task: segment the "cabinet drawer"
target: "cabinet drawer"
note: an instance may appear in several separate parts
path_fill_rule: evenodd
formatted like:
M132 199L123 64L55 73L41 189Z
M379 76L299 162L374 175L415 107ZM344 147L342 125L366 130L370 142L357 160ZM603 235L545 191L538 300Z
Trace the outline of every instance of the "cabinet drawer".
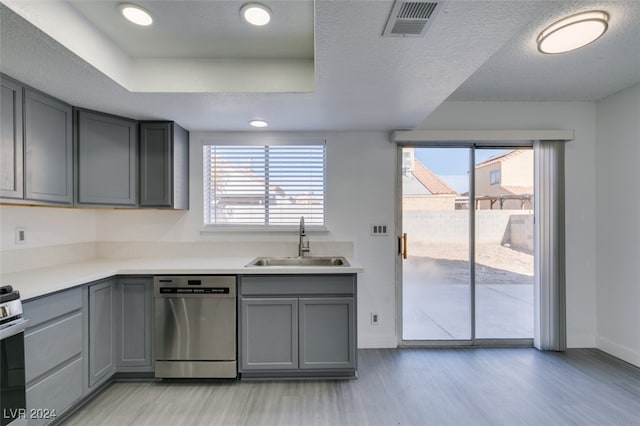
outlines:
M272 295L294 295L298 296L313 295L351 295L355 294L355 275L350 274L346 275L272 275L250 276L242 276L240 280L241 292L242 296L255 295L269 296Z
M82 291L79 287L74 289L68 290L48 296L43 297L26 302L23 306L24 312L24 316L29 319L29 329L55 318L80 309L82 308Z
M35 330L31 329L25 333L25 376L27 383L82 352L83 333L82 314L79 312L75 314Z
M27 405L27 414L33 413L38 414L42 412L41 417L40 415L29 418L28 422L29 426L46 424L56 420L67 409L82 396L83 359L79 358L63 368L27 389L26 393ZM51 416L47 419L47 414L51 414L56 417Z

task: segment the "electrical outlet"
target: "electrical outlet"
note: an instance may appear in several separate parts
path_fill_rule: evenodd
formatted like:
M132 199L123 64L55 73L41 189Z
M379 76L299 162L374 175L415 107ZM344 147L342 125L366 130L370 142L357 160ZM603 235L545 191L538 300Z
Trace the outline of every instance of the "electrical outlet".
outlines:
M371 319L371 324L374 325L379 325L379 314L374 312L373 311L370 315Z
M17 245L21 245L26 244L26 227L16 227L15 230L15 244Z

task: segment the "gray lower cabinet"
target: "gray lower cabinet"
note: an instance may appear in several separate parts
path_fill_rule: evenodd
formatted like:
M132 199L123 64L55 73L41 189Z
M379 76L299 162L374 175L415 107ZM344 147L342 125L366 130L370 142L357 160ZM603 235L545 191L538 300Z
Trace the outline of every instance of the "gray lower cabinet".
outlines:
M139 124L140 131L139 178L140 207L189 209L189 133L176 123L163 121L144 121Z
M24 136L25 158L25 199L30 200L71 205L73 201L73 153L72 106L34 90L24 89Z
M27 408L28 418L28 425L42 425L53 421L82 398L84 390L84 376L83 372L84 358L84 317L82 293L81 287L24 302L24 315L29 321L29 326L25 332L25 375L27 386Z
M116 362L116 367L119 372L153 372L152 339L152 301L153 281L152 277L118 277L116 287L116 310L115 314L117 339L116 346L117 353Z
M16 199L24 198L23 181L23 155L24 151L23 140L23 92L20 83L4 76L0 75L0 173L0 197Z
M299 365L300 369L355 369L355 363L357 342L355 342L355 302L353 297L311 297L299 299L299 321L300 337L299 348L300 354Z
M241 276L239 280L239 340L240 372L242 378L326 377L355 377L357 367L356 310L356 274L327 275L291 275Z
M25 332L25 373L27 393L27 414L35 413L28 421L28 425L41 425L50 423L68 414L68 410L74 407L110 380L116 372L131 373L153 372L152 339L152 277L123 277L99 281L42 297L26 301L24 305L24 315L29 321L29 326Z
M77 205L137 206L137 154L138 150L137 127L137 121L92 111L82 110L77 110L77 129L76 133L77 157L76 190Z
M257 369L261 370L284 369L298 369L298 298L242 298L240 310L242 316L241 321L241 369L246 370Z
M114 309L115 295L115 279L111 279L88 285L88 314L89 318L88 325L88 385L89 389L101 384L112 376L116 369L115 320Z

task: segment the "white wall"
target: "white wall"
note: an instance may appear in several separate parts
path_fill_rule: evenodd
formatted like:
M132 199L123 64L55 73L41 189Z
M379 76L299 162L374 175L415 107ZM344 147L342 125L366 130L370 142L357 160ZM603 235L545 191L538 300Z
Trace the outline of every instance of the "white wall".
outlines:
M36 207L4 205L0 207L0 272L8 273L94 258L96 233L95 212L91 210L64 208ZM24 244L15 244L15 227L25 228L26 238Z
M394 347L397 343L395 335L395 240L392 233L385 237L371 237L370 224L387 224L392 229L394 222L395 163L395 146L390 143L388 134L375 132L317 133L296 134L192 132L190 136L190 211L102 210L97 212L97 241L157 241L232 242L237 250L238 243L246 242L246 251L249 255L257 246L264 247L263 241L291 242L291 247L294 251L297 243L297 233L252 233L230 232L202 233L203 222L202 189L202 141L256 141L272 138L318 137L327 140L327 217L328 233L310 235L312 255L315 241L348 241L354 243L354 256L366 271L358 277L358 330L360 347ZM371 326L369 316L372 311L380 314L380 326ZM270 253L257 253L254 255L267 255Z
M498 129L513 130L517 129L534 130L575 130L575 140L567 143L565 149L566 227L567 325L567 341L569 347L596 347L596 283L595 188L595 103L544 102L445 102L420 125L418 129L439 130L485 130Z
M395 201L395 170L396 148L389 141L389 134L376 132L347 132L303 134L327 139L328 220L329 234L311 234L311 245L314 241L353 241L354 255L366 270L359 278L358 328L360 347L391 347L396 345L395 324L396 307L395 268L395 239L393 234L386 237L371 237L370 224L386 224L393 228ZM567 232L567 313L568 343L570 347L594 347L596 343L596 319L595 160L595 103L498 103L449 102L444 104L427 119L421 129L575 129L577 139L566 144ZM3 251L11 242L14 227L23 224L30 228L43 230L36 240L40 244L63 244L75 241L163 241L239 243L246 242L249 250L254 242L275 241L290 241L295 248L295 234L202 233L202 156L200 144L202 139L233 138L253 139L274 136L270 133L225 134L194 131L191 135L191 207L190 211L128 210L79 210L24 207L3 207L2 227ZM370 326L369 312L380 313L380 326ZM296 136L291 133L276 136Z
M96 237L95 211L82 209L39 207L3 205L0 209L0 251L21 250L54 246L64 244L70 244L94 242ZM15 227L26 227L26 243L22 245L15 245Z
M638 192L640 177L640 84L597 102L596 192L597 278L597 344L599 348L640 367L640 199Z

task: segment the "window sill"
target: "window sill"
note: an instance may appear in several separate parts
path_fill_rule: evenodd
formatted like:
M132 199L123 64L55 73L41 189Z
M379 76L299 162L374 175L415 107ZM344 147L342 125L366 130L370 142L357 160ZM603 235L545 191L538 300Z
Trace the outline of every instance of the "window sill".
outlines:
M227 225L209 225L203 227L200 231L201 235L220 233L272 233L276 234L291 233L299 234L299 226L295 225L287 226L249 226ZM329 230L326 226L310 225L306 225L305 230L307 234L328 234Z

